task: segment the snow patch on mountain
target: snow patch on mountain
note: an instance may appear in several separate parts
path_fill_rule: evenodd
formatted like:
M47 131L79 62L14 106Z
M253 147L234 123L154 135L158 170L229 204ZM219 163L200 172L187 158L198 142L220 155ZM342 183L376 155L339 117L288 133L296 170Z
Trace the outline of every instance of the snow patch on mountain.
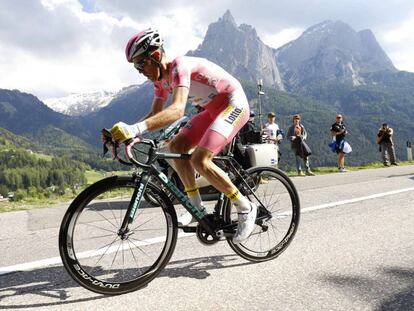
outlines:
M73 93L63 97L51 98L44 100L44 102L47 106L55 111L68 115L73 116L82 116L99 110L104 107L108 105L117 93L118 92L101 91L96 92L86 93Z

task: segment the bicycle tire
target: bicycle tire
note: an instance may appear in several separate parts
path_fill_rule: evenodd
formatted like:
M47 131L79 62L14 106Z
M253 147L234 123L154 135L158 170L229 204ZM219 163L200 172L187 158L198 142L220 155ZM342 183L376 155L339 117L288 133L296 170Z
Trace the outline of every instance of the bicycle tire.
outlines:
M150 191L152 196L158 201L160 207L154 209L142 200L131 226L131 232L126 239L121 239L118 232L133 192L136 186L133 176L113 176L97 182L84 190L70 205L62 221L59 236L59 251L65 268L76 282L85 288L94 292L107 295L119 295L139 289L145 286L159 274L169 261L175 248L177 237L177 218L173 205L166 195L153 184L149 182L145 191ZM90 264L96 261L95 265L91 269ZM158 229L164 223L165 228ZM157 227L152 228L156 221ZM112 240L111 244L105 243ZM156 237L150 237L154 233ZM122 257L122 267L120 262Z
M277 168L267 167L255 167L247 170L246 172L248 176L246 179L252 191L248 189L242 180L237 180L235 184L239 191L251 201L257 203L251 192L253 191L271 213L272 217L269 221L264 224L268 227L266 231L261 227L257 225L248 239L242 243L238 244L234 244L231 237L226 239L231 248L240 256L252 262L261 262L273 259L279 256L289 245L294 237L298 227L300 216L300 202L298 194L294 185L287 175ZM228 201L224 211L224 217L226 222L234 222L237 218L236 210L232 210L232 204ZM272 238L270 235L270 230L276 236Z

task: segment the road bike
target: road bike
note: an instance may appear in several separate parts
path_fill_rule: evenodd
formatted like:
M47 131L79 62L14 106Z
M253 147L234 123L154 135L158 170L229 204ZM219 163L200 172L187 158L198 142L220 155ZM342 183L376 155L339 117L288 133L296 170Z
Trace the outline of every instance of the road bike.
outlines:
M293 239L298 227L300 215L300 204L298 194L292 181L279 169L272 167L256 167L245 170L232 158L233 141L227 155L214 157L214 161L224 169L241 193L258 206L258 211L254 230L248 239L239 244L233 244L232 239L237 227L237 214L231 203L222 193L206 215L193 205L189 199L162 171L155 163L160 159L190 160L191 155L162 152L158 150L156 141L149 139L134 139L125 144L125 158L120 155L120 146L113 143L109 130L102 130L106 141L103 148L111 147L115 158L122 163L136 168L130 176L112 176L98 181L81 192L70 205L62 220L59 236L59 251L65 268L77 283L91 291L107 295L115 295L127 293L144 287L162 271L169 261L174 251L177 239L183 234L192 232L203 245L211 245L225 240L237 254L247 260L254 262L262 262L276 258L287 248ZM176 211L171 199L173 198L195 217L198 222L194 225L178 227ZM145 196L157 201L156 205L146 201ZM178 234L179 228L185 232Z

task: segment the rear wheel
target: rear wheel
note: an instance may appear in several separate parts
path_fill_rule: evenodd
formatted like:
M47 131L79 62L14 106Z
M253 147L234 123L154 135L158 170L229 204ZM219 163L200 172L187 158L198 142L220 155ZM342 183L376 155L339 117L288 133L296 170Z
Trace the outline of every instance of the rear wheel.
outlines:
M59 248L63 263L70 274L80 285L92 291L103 294L113 295L126 293L141 288L147 284L159 274L168 262L172 255L176 244L177 234L177 220L175 211L168 197L153 184L148 182L146 190L157 203L158 207L153 207L144 201L140 203L133 222L129 226L129 232L120 235L119 230L123 220L136 185L135 180L131 177L114 176L100 181L86 189L71 204L62 221L59 238Z
M242 243L238 244L234 244L231 237L227 239L230 246L237 254L246 259L255 262L259 262L273 259L280 255L288 246L293 239L299 223L300 211L299 197L295 188L288 176L278 169L270 167L255 167L246 171L248 176L243 182L242 180L236 181L235 185L250 201L255 203L258 207L258 215L255 228L249 238ZM224 214L227 222L233 222L237 221L237 213L230 203L228 203ZM257 199L253 196L253 192L256 195Z

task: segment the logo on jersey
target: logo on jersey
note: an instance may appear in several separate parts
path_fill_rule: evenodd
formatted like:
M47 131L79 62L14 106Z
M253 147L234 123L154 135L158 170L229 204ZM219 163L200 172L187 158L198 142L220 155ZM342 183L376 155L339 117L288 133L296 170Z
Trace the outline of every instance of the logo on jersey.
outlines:
M236 108L232 106L230 106L224 111L224 115L225 114L229 113L227 117L226 117L224 121L228 123L234 127L239 123L241 118L244 114L244 112L243 108Z
M194 80L202 83L205 84L212 86L216 86L219 80L218 79L213 77L206 74L202 74L200 73L196 75L195 74Z

